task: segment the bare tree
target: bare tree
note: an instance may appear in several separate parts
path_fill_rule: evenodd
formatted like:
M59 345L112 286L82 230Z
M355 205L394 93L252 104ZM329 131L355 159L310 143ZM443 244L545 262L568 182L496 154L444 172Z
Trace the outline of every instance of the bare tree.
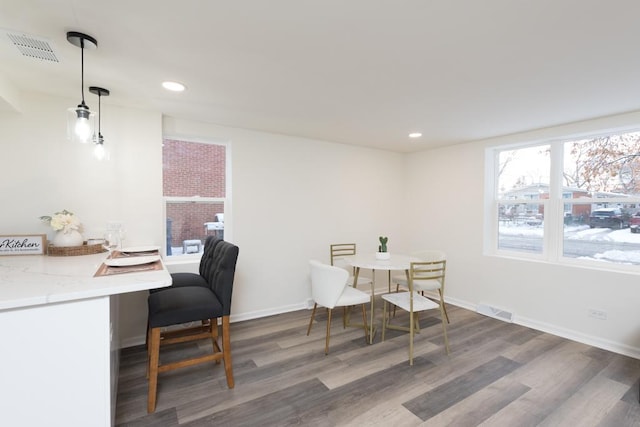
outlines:
M505 152L501 152L499 158L499 164L498 177L500 177L509 164L513 161L516 155L516 150L512 150L512 151Z
M570 153L575 163L574 170L570 172L565 169L564 178L567 185L582 188L588 191L618 192L629 193L640 193L640 132L600 137L586 140L575 141L571 143ZM622 170L624 176L620 175Z

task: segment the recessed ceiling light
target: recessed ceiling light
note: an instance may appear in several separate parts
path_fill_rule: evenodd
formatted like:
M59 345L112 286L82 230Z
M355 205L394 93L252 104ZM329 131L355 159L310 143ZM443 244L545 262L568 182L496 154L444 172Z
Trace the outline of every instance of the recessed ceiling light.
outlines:
M162 85L165 89L176 92L181 92L185 90L185 86L182 84L178 82L170 81L166 81L162 83Z
M422 133L418 132L414 132L407 135L411 138L418 138L422 136Z

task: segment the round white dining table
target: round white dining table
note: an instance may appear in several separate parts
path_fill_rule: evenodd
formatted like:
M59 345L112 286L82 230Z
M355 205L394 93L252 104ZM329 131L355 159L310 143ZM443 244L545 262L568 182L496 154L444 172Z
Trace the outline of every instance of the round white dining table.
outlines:
M389 271L389 282L390 280L390 271L399 271L404 270L407 275L407 281L409 278L409 271L411 262L420 262L419 258L404 254L398 254L390 253L389 259L383 260L377 259L375 252L366 254L359 254L343 258L346 262L355 268L354 277L354 287L357 282L361 268L372 270L370 320L369 329L370 327L369 342L372 345L375 331L374 320L375 275L375 270Z

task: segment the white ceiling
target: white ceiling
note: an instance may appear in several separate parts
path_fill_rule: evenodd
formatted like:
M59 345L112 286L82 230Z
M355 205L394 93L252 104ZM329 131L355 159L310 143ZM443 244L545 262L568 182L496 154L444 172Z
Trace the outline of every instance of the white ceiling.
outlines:
M0 110L13 89L44 92L80 100L80 49L67 42L66 31L81 31L98 39L98 50L85 50L85 86L100 86L112 92L102 103L156 110L168 115L232 126L408 152L556 125L640 109L639 0L183 0L1 0L0 5L0 27L49 40L60 62L52 63L22 56L3 33L0 42ZM168 93L159 84L167 79L181 81L189 87L183 94ZM97 97L85 90L85 100L95 110ZM421 131L424 137L410 141L408 132Z

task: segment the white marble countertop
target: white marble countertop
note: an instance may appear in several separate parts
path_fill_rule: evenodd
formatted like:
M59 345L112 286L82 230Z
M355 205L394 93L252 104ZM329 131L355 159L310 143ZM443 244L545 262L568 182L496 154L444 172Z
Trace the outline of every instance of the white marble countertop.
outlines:
M107 252L93 255L55 257L42 255L0 256L0 310L5 310L61 302L71 301L164 287L171 285L171 277L167 269L123 274L100 277L93 276L107 256Z

